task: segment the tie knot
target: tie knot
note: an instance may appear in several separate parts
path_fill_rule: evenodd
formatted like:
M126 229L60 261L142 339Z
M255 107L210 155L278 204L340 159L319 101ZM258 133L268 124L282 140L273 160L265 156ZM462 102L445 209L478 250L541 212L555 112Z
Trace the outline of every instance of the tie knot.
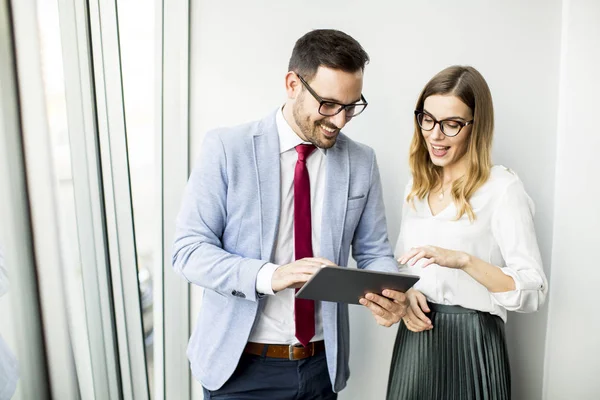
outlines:
M298 160L304 162L308 157L316 148L314 145L310 144L300 144L295 147L296 150L298 154Z

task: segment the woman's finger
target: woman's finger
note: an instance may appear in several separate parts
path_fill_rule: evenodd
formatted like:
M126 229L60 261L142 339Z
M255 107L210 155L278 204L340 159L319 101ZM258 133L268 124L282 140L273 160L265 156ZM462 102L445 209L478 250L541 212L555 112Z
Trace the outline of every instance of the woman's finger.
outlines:
M426 257L427 255L428 254L424 251L421 251L418 253L410 260L409 265L412 266L416 264L419 260Z
M407 316L406 314L404 318L403 316L403 322L407 328L408 329L412 331L414 331L415 328L412 325L409 314L407 312Z
M413 332L417 332L416 330L408 320L404 320L404 323L407 329Z
M415 332L415 333L424 331L427 328L422 328L417 326L412 320L407 317L406 316L403 320L404 323L407 328L408 329L413 332Z
M419 252L415 249L412 249L407 252L406 252L396 261L401 264L406 264L408 260L410 260L414 255L418 253Z
M420 302L416 301L412 302L411 303L411 310L414 315L425 327L429 327L431 325L431 321L423 312L421 308L422 306Z
M429 259L422 264L421 267L424 268L434 263L436 263L436 259L432 257L432 258Z
M425 317L423 313L418 309L418 305L414 302L414 307L413 309L413 304L411 301L411 305L412 306L407 309L407 314L406 316L410 322L415 327L421 330L427 329L430 325L430 322L424 322L429 320ZM421 319L415 312L415 308L417 309L424 318L424 320Z
M429 309L428 304L425 296L421 293L417 293L415 296L419 304L421 309L425 312L430 312L430 307Z
M402 264L406 264L419 253L423 251L423 247L413 247L407 252L403 255L399 261Z

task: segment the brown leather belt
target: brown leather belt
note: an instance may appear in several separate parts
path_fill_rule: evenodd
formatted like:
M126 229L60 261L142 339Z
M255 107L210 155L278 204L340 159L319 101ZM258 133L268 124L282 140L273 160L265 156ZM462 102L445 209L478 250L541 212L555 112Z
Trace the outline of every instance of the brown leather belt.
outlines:
M306 348L299 344L297 345L283 345L267 344L248 342L244 350L245 353L250 354L275 358L283 358L291 360L301 360L318 354L325 350L324 340L322 341L312 342Z

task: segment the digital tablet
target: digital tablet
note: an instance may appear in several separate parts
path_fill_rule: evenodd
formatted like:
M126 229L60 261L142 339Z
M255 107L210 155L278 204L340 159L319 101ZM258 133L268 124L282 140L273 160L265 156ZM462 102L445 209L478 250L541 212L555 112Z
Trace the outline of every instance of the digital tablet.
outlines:
M354 304L360 304L359 299L368 293L381 294L383 290L388 289L404 292L410 288L419 280L419 276L396 273L380 272L376 271L353 268L327 266L319 270L296 294L297 298Z

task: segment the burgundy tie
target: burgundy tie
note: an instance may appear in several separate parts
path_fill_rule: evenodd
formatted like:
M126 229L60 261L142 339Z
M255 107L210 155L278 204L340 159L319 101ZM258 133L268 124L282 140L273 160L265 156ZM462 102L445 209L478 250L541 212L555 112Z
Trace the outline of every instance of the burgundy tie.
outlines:
M302 144L295 147L298 154L298 160L295 167L294 182L294 226L295 256L296 260L308 257L313 257L312 242L311 214L310 193L310 184L306 161L308 157L315 149L314 145ZM296 330L295 335L299 342L305 347L309 344L315 333L314 300L300 299L295 298L295 324Z

